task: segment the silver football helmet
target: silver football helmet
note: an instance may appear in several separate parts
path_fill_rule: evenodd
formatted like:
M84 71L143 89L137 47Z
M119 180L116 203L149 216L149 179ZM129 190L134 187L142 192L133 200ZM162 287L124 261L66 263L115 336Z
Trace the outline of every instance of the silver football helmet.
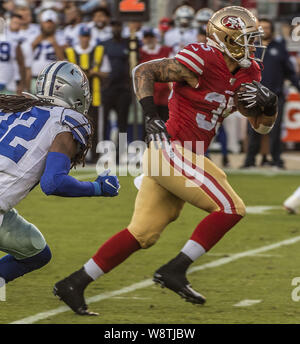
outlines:
M91 101L91 96L89 82L84 72L80 68L80 67L72 63L65 61L60 61L58 62L53 62L42 70L38 76L36 84L36 97L52 103L55 105L73 109L78 112L87 115Z
M175 14L174 12L175 25L178 27L190 27L195 14L195 10L190 6L186 5L183 5L176 9Z
M212 9L208 8L201 8L196 12L195 19L195 26L197 27L201 27L202 25L206 25L207 23L210 19L214 13L214 12Z

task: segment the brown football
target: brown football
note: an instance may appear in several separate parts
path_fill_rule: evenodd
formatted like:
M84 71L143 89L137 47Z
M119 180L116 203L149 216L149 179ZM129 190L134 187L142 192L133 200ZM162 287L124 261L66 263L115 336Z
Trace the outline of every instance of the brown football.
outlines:
M259 116L263 113L260 107L259 106L255 106L250 108L246 108L243 102L239 101L238 98L238 93L241 92L241 93L246 91L246 89L244 86L240 86L235 92L234 97L234 102L235 106L239 112L243 115L247 117L255 117Z

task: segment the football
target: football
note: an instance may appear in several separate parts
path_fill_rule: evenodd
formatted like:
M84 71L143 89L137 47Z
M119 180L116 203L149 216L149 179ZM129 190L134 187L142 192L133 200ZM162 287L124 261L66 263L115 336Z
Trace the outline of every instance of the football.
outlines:
M240 93L246 92L246 87L241 85L235 92L234 97L234 102L235 106L239 112L243 115L247 117L257 117L261 115L263 113L261 108L257 105L250 108L246 108L245 104L241 101L239 101L238 96L239 92Z

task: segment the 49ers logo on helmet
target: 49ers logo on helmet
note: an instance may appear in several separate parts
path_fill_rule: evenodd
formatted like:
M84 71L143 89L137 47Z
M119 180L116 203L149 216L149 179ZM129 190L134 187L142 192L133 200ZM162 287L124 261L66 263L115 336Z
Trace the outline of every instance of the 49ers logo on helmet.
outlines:
M241 18L234 16L227 16L223 18L222 21L223 26L224 26L230 29L236 30L240 30L244 28L245 27L245 23L243 22Z

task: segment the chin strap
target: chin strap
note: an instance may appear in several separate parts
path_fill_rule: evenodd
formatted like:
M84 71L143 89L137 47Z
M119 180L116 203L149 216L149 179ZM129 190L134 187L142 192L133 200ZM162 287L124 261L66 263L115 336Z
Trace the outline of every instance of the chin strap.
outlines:
M215 41L210 38L207 38L207 41L209 45L214 47L221 51L221 52L226 53L226 55L238 63L240 67L245 68L249 68L251 65L251 60L247 59L249 58L243 57L242 59L238 60L233 57L224 43L220 41L220 40L215 33L213 35L215 39Z
M22 92L23 95L36 100L38 100L40 99L36 96L30 93L26 92Z

